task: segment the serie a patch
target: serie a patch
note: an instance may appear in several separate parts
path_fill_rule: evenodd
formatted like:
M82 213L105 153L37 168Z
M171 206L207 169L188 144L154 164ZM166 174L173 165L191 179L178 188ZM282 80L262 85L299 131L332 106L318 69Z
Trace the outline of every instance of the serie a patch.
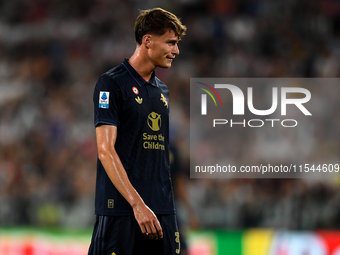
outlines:
M109 108L109 98L110 92L102 91L100 91L99 98L99 108L107 108L105 109Z

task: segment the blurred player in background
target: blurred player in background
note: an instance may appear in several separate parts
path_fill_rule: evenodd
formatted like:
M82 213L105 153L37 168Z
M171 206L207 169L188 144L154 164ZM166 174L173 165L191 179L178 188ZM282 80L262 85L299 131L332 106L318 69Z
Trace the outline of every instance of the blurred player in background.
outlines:
M101 76L96 85L93 98L94 104L96 134L98 151L96 195L95 207L96 219L91 243L88 254L92 255L167 254L180 254L180 242L175 213L169 163L169 112L168 89L166 85L155 76L154 70L158 67L167 68L171 67L172 61L179 53L178 42L185 33L186 29L175 15L159 8L142 11L135 22L135 36L137 44L136 49L130 59L125 59L122 64L110 70Z
M182 162L175 142L170 142L170 164L171 174L174 185L174 189L176 201L176 205L180 204L185 211L186 216L184 220L178 217L178 226L181 238L181 254L185 255L189 254L187 241L185 233L188 227L193 230L197 230L199 228L199 224L195 214L194 210L190 204L189 199L187 194L187 190L188 178L189 178L187 169ZM188 221L187 224L182 221Z

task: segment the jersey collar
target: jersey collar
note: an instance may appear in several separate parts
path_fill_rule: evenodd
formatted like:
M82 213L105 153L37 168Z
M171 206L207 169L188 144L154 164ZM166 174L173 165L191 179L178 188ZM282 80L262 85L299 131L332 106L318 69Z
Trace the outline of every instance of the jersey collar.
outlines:
M129 64L128 59L125 59L123 63L123 64L128 71L129 73L132 77L138 84L140 86L141 86L145 85L150 84L153 86L158 87L159 85L157 80L155 76L155 72L154 70L151 76L150 82L145 81L135 69Z

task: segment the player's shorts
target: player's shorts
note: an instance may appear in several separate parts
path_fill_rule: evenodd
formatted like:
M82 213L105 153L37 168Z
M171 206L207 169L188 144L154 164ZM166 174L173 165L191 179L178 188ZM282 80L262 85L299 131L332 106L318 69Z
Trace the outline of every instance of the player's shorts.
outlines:
M156 215L159 221L163 231L163 237L156 240L143 235L137 222L133 216L96 216L96 221L91 242L89 249L88 255L175 255L180 254L180 242L178 229L176 219L176 215Z

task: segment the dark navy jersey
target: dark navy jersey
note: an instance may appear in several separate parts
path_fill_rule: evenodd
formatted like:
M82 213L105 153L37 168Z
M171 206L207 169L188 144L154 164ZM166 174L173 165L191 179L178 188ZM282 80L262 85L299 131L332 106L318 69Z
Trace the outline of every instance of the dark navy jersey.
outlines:
M168 96L169 92L167 86L156 77L153 72L150 82L146 82L132 67L125 58L123 63L107 72L100 77L96 85L93 98L94 104L94 123L96 127L103 124L113 125L117 127L117 135L115 149L126 171L130 181L147 205L157 214L171 214L175 213L173 198L173 191L170 177L169 156L169 103ZM95 211L97 215L129 215L133 214L132 208L111 182L98 158L97 165L97 173Z

